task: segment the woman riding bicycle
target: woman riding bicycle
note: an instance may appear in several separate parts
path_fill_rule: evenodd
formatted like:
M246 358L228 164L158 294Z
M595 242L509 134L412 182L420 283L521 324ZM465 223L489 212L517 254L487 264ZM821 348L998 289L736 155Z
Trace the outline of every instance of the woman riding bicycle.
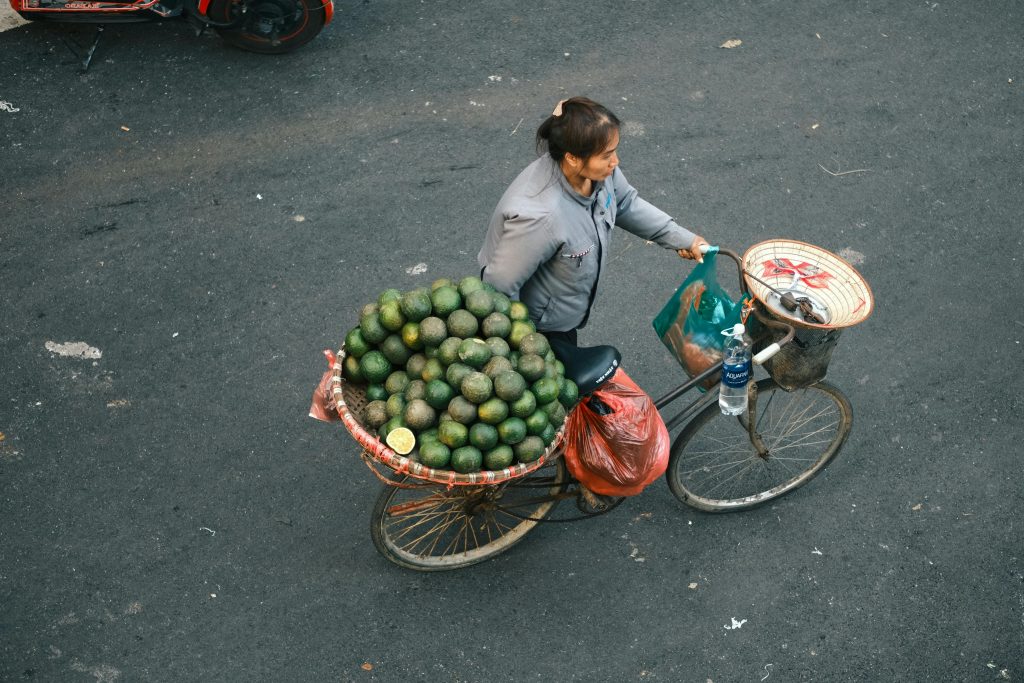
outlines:
M699 247L707 241L675 223L669 215L639 197L620 170L617 152L621 121L605 107L583 96L560 101L551 115L539 127L536 136L538 149L547 151L520 173L501 198L491 218L482 249L478 255L482 279L510 297L526 303L537 329L546 335L577 344L577 330L587 323L603 269L607 266L611 228L616 225L644 239L676 251L683 258L701 260Z
M538 145L547 151L518 176L497 204L479 257L482 278L509 296L526 303L537 326L547 337L576 343L576 331L586 323L603 268L607 265L610 231L614 224L690 259L700 259L699 248L707 242L676 224L668 215L638 197L618 168L619 120L604 107L583 97L563 101L537 130ZM393 453L359 423L346 406L362 402L361 386L348 387L340 363L333 360L329 379L346 399L338 404L345 424L363 446L366 459L383 463L395 473L381 493L371 515L371 532L375 547L393 563L416 570L437 571L469 566L505 552L551 515L561 500L574 499L586 518L614 506L569 468L569 442L552 441L543 457L502 470L466 474L436 470ZM697 376L653 403L666 430L678 428L669 450L666 478L672 494L687 505L713 512L747 509L776 499L808 482L836 456L850 432L853 411L843 393L823 380L791 392L769 377L756 382L745 417L723 417L714 393L702 394L673 415L661 412L710 376ZM849 269L842 301L863 301L862 313L844 318L847 325L861 321L871 310L871 293L857 274ZM792 242L772 239L763 258L790 258ZM784 324L789 333L757 355L779 348L793 336L793 327ZM733 258L742 272L745 263L737 253L719 250ZM834 256L835 273L843 272L843 261ZM621 412L634 425L633 413Z

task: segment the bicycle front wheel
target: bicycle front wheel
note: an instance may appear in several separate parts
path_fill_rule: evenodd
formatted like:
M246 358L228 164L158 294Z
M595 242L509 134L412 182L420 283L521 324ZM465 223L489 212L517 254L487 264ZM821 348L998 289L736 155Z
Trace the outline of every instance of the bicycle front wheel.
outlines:
M377 550L396 565L421 571L440 571L465 567L493 557L514 545L553 511L560 499L556 497L565 487L567 478L563 460L559 458L527 475L498 485L448 487L443 484L418 483L416 479L406 478L397 483L414 485L410 488L387 486L378 497L371 519L371 534Z
M849 401L835 386L823 381L803 389L787 392L770 379L758 381L754 421L758 439L752 439L748 431L748 414L737 418L723 415L715 403L696 416L673 442L666 476L672 493L687 505L709 512L722 512L748 509L777 498L801 486L825 468L840 450L852 427L852 411Z

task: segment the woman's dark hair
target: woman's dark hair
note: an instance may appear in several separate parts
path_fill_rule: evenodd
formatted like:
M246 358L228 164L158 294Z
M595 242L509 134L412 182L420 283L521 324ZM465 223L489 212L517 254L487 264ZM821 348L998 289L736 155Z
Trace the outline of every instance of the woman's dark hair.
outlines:
M615 131L619 129L621 122L610 110L586 97L574 97L561 102L561 115L550 115L538 128L536 136L538 153L546 151L556 161L561 161L569 153L584 160L605 150Z

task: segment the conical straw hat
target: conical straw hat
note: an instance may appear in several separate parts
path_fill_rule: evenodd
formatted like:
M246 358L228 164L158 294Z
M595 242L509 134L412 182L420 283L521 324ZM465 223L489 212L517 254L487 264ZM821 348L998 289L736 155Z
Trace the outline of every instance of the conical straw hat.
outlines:
M829 251L807 243L785 239L776 239L755 244L746 251L743 258L746 284L751 294L774 314L800 327L834 329L847 327L860 323L868 317L873 309L873 297L867 282L849 263ZM772 288L784 293L792 292L795 297L807 297L814 309L825 321L824 325L804 320L799 311L787 311L780 302L780 297Z

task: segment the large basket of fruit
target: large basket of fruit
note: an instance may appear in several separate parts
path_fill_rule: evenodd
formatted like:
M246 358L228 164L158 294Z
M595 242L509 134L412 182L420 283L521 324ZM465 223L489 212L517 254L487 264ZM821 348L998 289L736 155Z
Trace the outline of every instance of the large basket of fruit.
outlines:
M396 472L416 479L451 485L491 485L524 476L558 457L564 419L578 400L578 390L553 353L545 337L536 331L525 307L471 275L456 282L441 278L430 286L405 292L390 288L362 309L358 326L351 329L332 364L331 389L335 406L344 424L369 457Z

